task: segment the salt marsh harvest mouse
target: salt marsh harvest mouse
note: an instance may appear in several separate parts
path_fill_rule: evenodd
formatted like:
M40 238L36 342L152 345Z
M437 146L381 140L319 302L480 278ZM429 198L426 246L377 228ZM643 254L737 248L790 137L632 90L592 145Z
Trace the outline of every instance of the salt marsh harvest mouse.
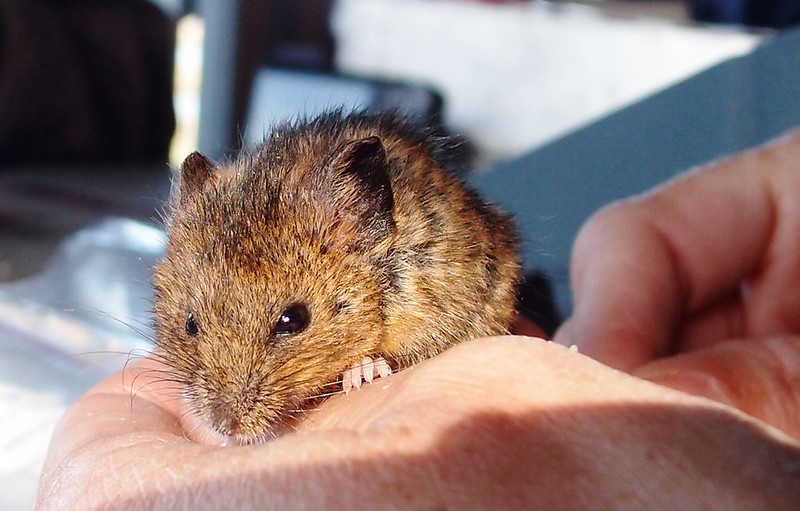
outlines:
M456 343L477 337L506 333L515 315L515 293L520 271L514 227L508 215L482 201L446 168L448 140L439 138L394 114L334 113L277 127L260 148L221 168L196 152L183 161L168 212L166 256L154 272L156 342L195 415L207 426L239 445L270 439L274 426L332 387L345 390L436 355Z

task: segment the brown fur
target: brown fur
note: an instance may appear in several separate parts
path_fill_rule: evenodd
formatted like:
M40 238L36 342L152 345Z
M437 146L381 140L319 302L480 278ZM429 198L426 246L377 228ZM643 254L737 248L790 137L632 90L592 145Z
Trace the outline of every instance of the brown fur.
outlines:
M519 272L516 237L509 217L479 199L443 167L444 143L393 115L333 114L277 129L259 150L218 171L197 152L186 159L170 216L167 255L155 272L157 341L197 414L216 430L244 442L262 440L275 424L340 377L343 371L367 356L382 356L396 369L409 366L467 339L505 333L514 317L514 298ZM310 313L310 325L300 333L286 336L274 335L271 329L284 309L292 303L305 303ZM192 312L197 333L188 335L187 317Z

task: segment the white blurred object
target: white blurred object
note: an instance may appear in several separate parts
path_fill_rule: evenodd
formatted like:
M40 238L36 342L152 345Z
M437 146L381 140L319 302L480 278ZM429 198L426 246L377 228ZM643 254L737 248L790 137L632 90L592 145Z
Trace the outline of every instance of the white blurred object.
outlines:
M512 157L563 135L617 109L675 83L721 61L752 51L762 37L732 29L702 26L685 26L659 20L610 18L594 7L536 2L500 4L446 0L338 0L332 24L337 43L337 64L342 71L386 78L417 80L438 88L445 98L445 123L473 140L486 161Z
M150 280L151 269L162 253L166 237L161 230L131 220L111 219L77 232L65 239L45 271L35 277L0 285L0 489L0 509L6 511L31 509L39 475L53 429L69 404L105 375L122 368L130 353L141 354L151 346L147 338L151 336L149 313L152 296Z

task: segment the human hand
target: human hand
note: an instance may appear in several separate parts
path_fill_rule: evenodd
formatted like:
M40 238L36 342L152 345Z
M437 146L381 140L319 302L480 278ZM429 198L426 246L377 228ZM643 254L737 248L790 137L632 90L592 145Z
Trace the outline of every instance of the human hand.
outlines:
M614 370L560 345L528 338L506 337L465 342L441 355L345 395L332 396L297 425L297 431L263 445L239 447L204 446L187 439L179 421L181 407L157 362L144 359L98 385L70 409L56 430L40 484L38 509L349 509L369 507L384 509L619 509L685 509L705 505L723 509L795 509L800 495L800 445L785 435L728 407L658 386Z
M654 191L600 210L581 230L574 248L571 274L574 294L574 314L553 337L560 343L578 345L582 352L610 365L658 383L708 397L733 406L770 423L796 437L800 437L800 129L766 146L720 161L680 177Z
M223 448L188 441L179 421L181 410L173 392L165 392L158 363L148 360L129 366L123 380L118 375L103 382L74 405L56 430L41 482L38 508L202 509L337 508L371 505L388 509L404 507L563 508L614 508L671 509L708 505L728 509L794 509L800 496L800 444L752 417L761 417L796 435L787 425L797 412L790 399L791 388L776 393L776 404L763 414L742 405L759 393L742 387L740 395L713 396L734 408L671 390L616 371L555 344L513 337L466 342L437 357L345 396L333 396L298 424L296 432L262 446ZM782 349L796 354L791 337L754 335L735 342L699 335L704 332L752 333L760 330L713 328L722 317L768 318L782 307L754 307L753 296L768 298L782 281L765 269L788 254L774 253L756 273L759 293L749 290L739 309L709 306L725 282L725 267L702 268L702 254L719 259L727 253L717 244L731 240L751 248L739 260L720 260L735 270L750 260L760 261L750 244L775 239L771 251L785 245L790 230L791 193L780 189L791 181L791 163L797 160L800 135L795 134L771 147L723 162L704 173L685 178L654 195L614 208L589 224L576 251L576 314L557 335L562 342L581 344L584 351L608 363L669 385L686 389L686 382L669 376L684 375L702 391L696 379L733 383L737 378L710 370L736 362L760 378L750 383L759 391L779 389L774 363L780 362L789 388L798 365L775 355ZM755 187L757 197L739 204L737 197L752 193L724 175L716 186L703 176L721 174L723 169L742 174L750 182L770 181ZM711 206L716 243L706 253L691 244L695 239L708 241L709 231L691 215ZM764 221L748 215L764 204L776 206L769 218L773 231L749 240L744 231L758 231ZM688 224L662 225L652 217L653 209ZM794 290L783 281L788 297L773 295L776 304L786 306ZM702 204L683 204L682 193L699 194ZM719 219L733 217L748 226L734 227L719 225ZM663 252L677 248L684 259L678 265ZM778 169L775 176L757 176L756 167ZM674 336L647 326L670 326ZM686 354L659 359L661 352ZM668 272L647 271L660 265ZM777 410L790 415L779 421ZM669 273L688 270L687 277Z

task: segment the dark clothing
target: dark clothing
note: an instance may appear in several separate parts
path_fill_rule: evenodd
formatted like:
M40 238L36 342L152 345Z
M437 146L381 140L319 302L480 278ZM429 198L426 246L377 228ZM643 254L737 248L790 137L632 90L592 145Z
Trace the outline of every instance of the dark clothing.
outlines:
M174 46L174 25L158 7L146 1L128 0L0 0L0 165L18 164L79 163L165 162L175 122L172 105L172 78Z
M698 21L739 24L756 27L763 27L786 28L800 23L800 0L688 0L689 11L692 18Z

